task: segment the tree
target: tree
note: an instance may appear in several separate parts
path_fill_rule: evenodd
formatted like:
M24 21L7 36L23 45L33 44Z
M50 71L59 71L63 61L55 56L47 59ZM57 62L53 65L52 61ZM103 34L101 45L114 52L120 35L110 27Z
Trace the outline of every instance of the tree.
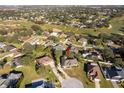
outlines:
M56 50L55 53L56 61L55 65L58 66L59 63L60 65L60 58L62 54L62 51L60 50Z
M54 41L55 43L59 42L59 39L58 38L54 36L50 36L49 38L48 36L48 39Z
M5 37L1 35L0 36L0 42L5 42Z
M112 50L113 49L108 48L110 47L105 46L104 50L103 48L103 53L106 59L106 60L110 60L110 61L114 58L114 54Z
M27 65L34 66L34 58L28 55L25 56L21 58L21 63L24 65L29 66Z
M116 66L120 66L124 68L124 63L121 58L116 58L114 63L115 63Z
M38 25L32 25L31 27L35 32L37 35L41 35L43 31L43 29Z
M1 61L0 60L0 65L3 69L4 66L7 62L7 58L5 58Z
M30 43L25 43L23 46L23 50L22 50L24 54L28 55L32 55L34 49L34 45L33 47Z
M122 46L119 50L120 53L123 59L124 59L124 46Z

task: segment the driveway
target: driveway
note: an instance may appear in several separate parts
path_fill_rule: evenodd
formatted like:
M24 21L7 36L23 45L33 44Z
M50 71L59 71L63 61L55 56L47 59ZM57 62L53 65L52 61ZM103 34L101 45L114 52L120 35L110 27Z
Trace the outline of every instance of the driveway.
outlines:
M82 82L75 78L72 78L66 74L66 73L59 65L58 69L65 75L65 79L58 73L57 69L54 64L54 63L53 61L50 65L50 67L51 67L53 72L54 72L55 75L61 83L62 87L65 88L84 88L83 84L82 83Z
M69 78L64 80L63 80L62 84L62 88L84 88L83 84L82 83L82 82L75 78Z
M112 84L114 88L119 88L119 87L116 81L111 81Z
M62 83L63 79L62 77L58 72L53 62L52 64L51 62L50 67L51 67L53 72L60 82Z
M100 88L100 80L95 79L95 86L96 88Z

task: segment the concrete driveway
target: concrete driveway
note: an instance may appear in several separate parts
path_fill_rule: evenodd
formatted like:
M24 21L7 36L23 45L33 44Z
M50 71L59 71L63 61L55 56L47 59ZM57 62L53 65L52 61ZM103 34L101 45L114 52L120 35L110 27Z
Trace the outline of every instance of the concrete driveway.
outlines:
M67 72L63 72L65 71L59 66L58 69L65 75L65 79L58 73L57 69L54 64L54 63L53 61L50 65L52 69L52 71L53 71L55 75L61 83L63 89L64 88L84 88L84 87L82 83L82 82L75 78L72 78L65 73Z
M84 88L83 84L82 83L82 82L75 78L69 78L64 80L63 80L62 84L62 88Z

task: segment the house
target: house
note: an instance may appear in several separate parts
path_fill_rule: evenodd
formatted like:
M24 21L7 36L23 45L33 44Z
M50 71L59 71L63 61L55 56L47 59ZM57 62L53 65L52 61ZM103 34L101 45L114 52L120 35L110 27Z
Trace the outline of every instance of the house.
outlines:
M65 50L64 46L62 44L58 44L54 46L54 49L57 50Z
M64 33L62 33L62 35L61 33L59 37L62 38L66 38L68 36Z
M32 83L28 84L25 85L26 88L55 88L54 84L50 83L52 82L47 82L47 81L43 79L39 79L37 80L33 80Z
M0 88L15 88L19 87L18 84L22 79L23 77L23 73L22 72L13 70L14 71L12 71L8 74L4 74L0 75Z
M48 31L44 31L43 34L44 36L48 37L50 34L50 32Z
M78 52L78 48L74 46L71 46L71 50L69 50L77 54Z
M3 44L5 43L0 42L0 48L4 48L6 45L7 44Z
M84 48L87 44L87 39L85 38L81 38L77 41L83 44L82 45Z
M70 58L70 59L63 57L61 57L60 60L61 67L65 68L69 68L73 67L78 66L78 63L76 58Z
M55 46L57 44L55 43L51 40L46 40L45 44L43 45L46 47L51 46Z
M44 57L40 57L36 58L36 61L37 65L47 65L51 64L53 60L49 57L47 56L42 56Z
M87 65L87 75L91 81L94 81L95 79L99 80L99 76L97 67L98 67L96 63L88 62Z
M28 42L32 45L40 45L40 39L36 37L37 38L33 38L29 41Z
M18 38L18 40L23 41L27 40L31 37L29 36L22 36Z
M7 45L6 47L6 51L12 51L17 48L13 45Z
M90 50L85 49L87 50L82 50L82 56L85 58L90 55L92 54L88 51Z
M17 66L21 65L20 61L21 63L21 57L17 57L13 59L12 62L13 66Z
M124 69L120 67L115 66L105 67L101 66L101 70L106 80L119 81L124 81Z
M54 28L53 27L52 34L51 32L50 36L54 36L58 37L60 32L62 32L62 30Z

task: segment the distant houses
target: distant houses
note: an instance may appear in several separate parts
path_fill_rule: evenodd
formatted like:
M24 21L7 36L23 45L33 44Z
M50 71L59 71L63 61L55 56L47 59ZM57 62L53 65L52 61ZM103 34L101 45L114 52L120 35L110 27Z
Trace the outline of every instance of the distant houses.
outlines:
M52 34L51 32L50 36L54 36L58 37L60 33L61 31L62 33L62 30L54 28L53 27Z

